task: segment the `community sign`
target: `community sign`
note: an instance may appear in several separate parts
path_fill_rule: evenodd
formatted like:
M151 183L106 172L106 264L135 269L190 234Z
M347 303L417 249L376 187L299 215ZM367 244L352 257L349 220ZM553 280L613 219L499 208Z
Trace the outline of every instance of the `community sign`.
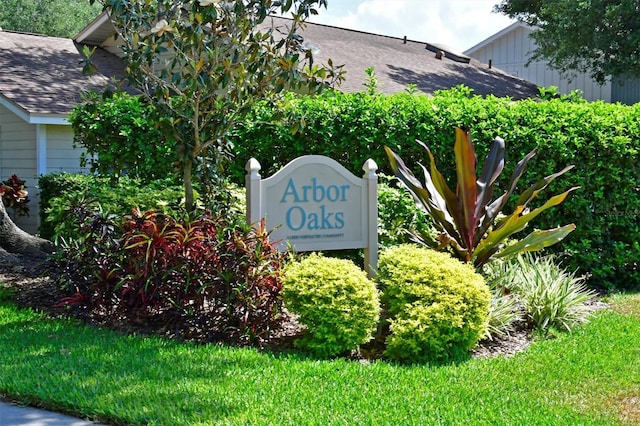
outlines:
M367 272L374 272L377 262L377 166L373 160L367 160L363 166L364 176L359 179L336 161L325 156L309 155L296 158L272 176L263 180L259 174L260 166L257 160L252 159L246 164L247 208L247 222L254 224L264 219L268 230L272 230L271 239L280 250L313 251L365 248Z

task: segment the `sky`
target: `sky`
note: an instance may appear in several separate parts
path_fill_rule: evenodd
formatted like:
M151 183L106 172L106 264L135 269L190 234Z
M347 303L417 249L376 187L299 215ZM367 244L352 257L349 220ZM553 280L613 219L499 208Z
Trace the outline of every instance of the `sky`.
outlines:
M493 6L501 0L328 0L328 8L319 8L319 14L310 18L311 22L402 38L406 35L409 40L447 45L459 52L463 52L515 22L504 15L492 12Z

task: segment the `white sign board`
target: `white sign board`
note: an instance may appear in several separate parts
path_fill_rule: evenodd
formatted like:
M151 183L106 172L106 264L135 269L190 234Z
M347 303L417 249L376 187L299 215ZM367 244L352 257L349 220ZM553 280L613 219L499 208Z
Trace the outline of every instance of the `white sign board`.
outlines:
M267 230L272 230L271 239L281 251L285 251L290 246L297 251L311 251L365 248L366 268L370 275L374 275L377 262L377 166L373 160L368 160L363 167L365 173L363 178L358 178L334 160L325 156L310 155L294 159L271 177L262 180L259 174L260 166L256 159L250 159L246 166L247 206L247 221L254 224L265 218Z

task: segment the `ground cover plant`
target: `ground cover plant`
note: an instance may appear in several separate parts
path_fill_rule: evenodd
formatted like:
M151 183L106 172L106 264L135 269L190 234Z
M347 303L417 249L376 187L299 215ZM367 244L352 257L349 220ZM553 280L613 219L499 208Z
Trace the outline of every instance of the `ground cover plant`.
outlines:
M201 346L136 335L125 336L105 329L83 326L71 320L54 319L12 305L5 292L0 307L0 395L26 403L83 416L109 424L156 425L231 424L331 425L336 424L478 424L630 425L639 422L640 365L637 361L640 344L640 297L629 295L612 298L612 307L595 314L589 323L552 340L537 341L528 350L513 357L469 360L463 364L404 366L381 362L365 363L343 359L320 361L295 354L262 352L255 349L210 345Z

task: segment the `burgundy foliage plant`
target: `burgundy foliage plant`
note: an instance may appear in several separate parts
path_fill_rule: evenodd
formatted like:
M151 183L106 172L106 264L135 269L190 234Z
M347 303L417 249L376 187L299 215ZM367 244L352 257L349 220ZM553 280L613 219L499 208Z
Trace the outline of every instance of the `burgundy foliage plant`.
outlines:
M144 212L136 210L120 226L121 234L115 238L116 244L108 244L102 254L99 233L93 233L83 244L75 246L75 253L62 256L67 263L73 255L82 257L82 269L69 278L82 285L71 286L73 295L62 301L63 305L83 306L86 314L104 316L108 319L146 325L183 338L201 341L226 341L241 344L262 344L270 339L283 320L280 271L284 258L269 241L269 236L263 225L255 228L228 224L223 218L204 215L194 220L179 221L165 214L152 210Z

